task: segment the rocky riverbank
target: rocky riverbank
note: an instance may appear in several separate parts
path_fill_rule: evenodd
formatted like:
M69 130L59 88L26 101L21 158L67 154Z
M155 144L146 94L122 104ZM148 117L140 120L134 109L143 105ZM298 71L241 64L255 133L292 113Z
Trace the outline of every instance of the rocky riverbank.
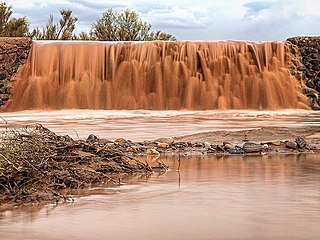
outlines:
M31 46L32 42L30 38L4 38L0 37L0 108L8 101L14 81L14 77L20 67L26 62Z
M95 135L91 135L87 138L86 142L102 147L106 147L110 149L116 149L131 155L151 155L155 157L165 154L209 154L213 155L230 154L263 154L286 153L310 153L317 152L320 148L320 127L298 128L278 128L274 127L270 128L266 127L257 129L231 132L225 131L220 131L196 134L186 136L161 138L151 141L135 142L121 138L111 141L103 139L98 139Z
M292 62L289 67L292 75L295 75L300 82L304 89L304 93L309 98L310 104L314 110L320 110L320 37L295 37L287 39L288 44L292 55Z

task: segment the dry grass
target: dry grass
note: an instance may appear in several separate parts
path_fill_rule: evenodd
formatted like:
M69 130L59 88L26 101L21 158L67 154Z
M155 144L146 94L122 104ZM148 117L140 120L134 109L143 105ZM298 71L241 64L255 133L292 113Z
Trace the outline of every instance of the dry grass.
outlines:
M60 136L54 133L40 125L33 125L20 130L13 128L8 128L5 132L1 133L0 140L0 205L4 203L20 204L47 201L60 200L67 197L62 195L56 190L63 189L73 189L86 188L92 183L98 183L110 178L110 174L119 173L139 173L166 170L166 166L159 163L159 165L152 167L147 164L138 161L122 152L107 147L102 144L94 143L90 144L80 140L75 141L68 136Z

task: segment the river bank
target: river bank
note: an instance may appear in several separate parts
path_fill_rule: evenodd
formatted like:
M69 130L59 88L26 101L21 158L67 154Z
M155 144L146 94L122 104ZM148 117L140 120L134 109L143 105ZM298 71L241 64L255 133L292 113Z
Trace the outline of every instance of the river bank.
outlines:
M230 132L226 131L219 131L195 134L179 137L168 137L156 139L152 141L145 141L135 142L121 138L112 141L104 139L100 139L91 133L86 140L75 140L67 136L58 135L40 125L35 125L22 130L10 129L2 133L1 138L0 173L0 209L26 204L62 201L68 201L68 194L60 190L89 188L92 184L100 184L108 181L115 184L120 184L119 180L123 175L138 174L167 171L168 167L162 162L157 159L162 155L172 155L178 158L182 155L210 155L214 156L227 155L245 155L318 153L320 149L320 127L288 128L264 127L257 129Z

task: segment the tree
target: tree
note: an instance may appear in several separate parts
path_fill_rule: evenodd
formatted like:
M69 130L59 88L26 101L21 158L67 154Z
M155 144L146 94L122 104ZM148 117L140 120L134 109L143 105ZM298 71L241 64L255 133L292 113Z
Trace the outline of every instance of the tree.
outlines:
M142 21L139 16L137 12L132 10L127 9L120 13L117 12L112 9L110 9L102 14L102 17L97 20L93 25L90 34L93 39L107 41L137 41L160 40L175 40L175 37L169 34L158 31L156 32L150 32L151 24Z
M79 34L79 35L75 37L75 40L82 40L84 41L95 40L91 38L89 34L83 31Z
M59 11L61 16L59 23L55 23L54 20L53 15L50 15L48 21L46 25L42 30L42 31L37 27L33 30L31 34L34 39L45 40L70 40L75 38L74 32L75 28L75 25L78 19L72 15L72 10L63 9Z
M7 6L5 2L1 2L0 5L0 37L20 37L28 35L29 25L25 17L19 18L12 18L12 8L11 6Z
M176 38L172 35L171 34L160 31L154 31L149 34L148 39L150 41L158 40L171 41L176 41Z

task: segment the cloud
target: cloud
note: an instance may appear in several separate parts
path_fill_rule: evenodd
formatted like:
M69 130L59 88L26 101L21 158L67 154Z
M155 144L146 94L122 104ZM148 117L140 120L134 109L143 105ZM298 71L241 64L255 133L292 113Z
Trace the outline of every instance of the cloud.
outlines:
M273 3L272 2L268 2L252 1L254 2L249 2L244 4L243 6L247 8L248 8L246 14L244 14L248 17L254 17L261 13L264 10L271 8L273 5Z
M88 8L100 11L103 11L107 9L112 8L116 9L118 8L122 8L126 7L126 5L115 1L116 2L105 2L107 1L101 2L96 2L84 0L68 0L68 2L74 6L78 5L78 7L80 7L88 9Z
M206 28L211 21L210 17L206 15L199 16L197 13L189 9L185 9L177 7L173 7L166 9L153 9L146 14L145 17L149 23L150 22L154 27L177 28L186 29L199 28Z

